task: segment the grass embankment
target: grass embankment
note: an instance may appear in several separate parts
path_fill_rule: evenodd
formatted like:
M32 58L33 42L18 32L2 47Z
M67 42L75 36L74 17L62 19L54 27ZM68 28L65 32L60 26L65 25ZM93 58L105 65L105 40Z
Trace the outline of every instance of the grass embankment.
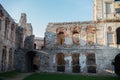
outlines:
M104 76L95 76L81 75L74 75L70 74L72 75L68 74L56 74L42 73L37 73L33 74L23 79L24 80L120 80L120 77L116 77Z
M14 77L19 74L17 71L8 71L10 72L6 72L0 73L0 79L1 80L1 78L9 78Z

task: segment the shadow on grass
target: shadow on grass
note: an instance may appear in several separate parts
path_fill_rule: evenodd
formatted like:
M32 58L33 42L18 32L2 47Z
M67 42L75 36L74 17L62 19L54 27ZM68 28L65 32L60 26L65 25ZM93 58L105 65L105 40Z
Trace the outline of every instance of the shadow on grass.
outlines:
M3 78L8 78L11 77L9 78L17 76L19 73L20 72L14 71L8 71L10 72L6 72L0 73L0 77Z
M78 75L80 74L76 75L74 75L70 74L72 75L68 74L56 74L50 73L52 74L48 73L36 73L34 74L33 74L23 79L24 80L120 80L120 77L116 77L104 76L96 76L82 75Z

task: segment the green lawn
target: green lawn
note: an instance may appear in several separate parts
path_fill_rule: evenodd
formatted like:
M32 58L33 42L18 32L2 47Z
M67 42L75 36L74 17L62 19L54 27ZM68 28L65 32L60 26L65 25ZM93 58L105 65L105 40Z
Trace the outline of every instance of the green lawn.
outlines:
M0 77L6 77L4 78L13 77L19 74L18 72L14 71L10 71L8 72L0 73Z
M77 75L63 74L57 74L43 73L37 73L33 74L25 78L24 80L120 80L120 77L116 77L104 76L93 76L81 75Z

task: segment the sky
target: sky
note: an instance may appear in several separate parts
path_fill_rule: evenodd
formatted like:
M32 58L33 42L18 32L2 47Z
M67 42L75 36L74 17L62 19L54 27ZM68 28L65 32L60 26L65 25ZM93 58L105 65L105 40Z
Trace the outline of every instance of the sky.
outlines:
M21 13L26 13L27 15L27 21L28 23L32 23L33 30L33 34L37 37L44 37L44 34L48 23L55 22L71 22L86 21L93 20L93 0L0 0L1 5L4 7L4 8L11 16L15 21L16 22L18 23L21 15Z

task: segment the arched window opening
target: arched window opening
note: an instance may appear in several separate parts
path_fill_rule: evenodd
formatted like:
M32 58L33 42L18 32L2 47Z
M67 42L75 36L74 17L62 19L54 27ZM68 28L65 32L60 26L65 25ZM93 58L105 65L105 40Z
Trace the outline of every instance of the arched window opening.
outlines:
M14 24L11 24L11 40L14 40L14 36L15 26Z
M4 46L2 51L2 55L1 66L1 71L3 71L3 73L6 69L6 61L7 55L6 57L7 53L7 49L6 46Z
M2 23L2 18L4 15L1 9L0 10L0 29L1 31Z
M65 41L66 28L62 27L60 27L56 29L57 39L57 44L59 45L63 45Z
M88 45L93 45L95 41L93 40L95 40L95 36L94 35L96 32L96 27L94 26L88 26L86 30L87 30L87 37Z
M4 16L3 12L0 8L0 19Z
M9 70L13 69L12 68L13 62L13 56L12 52L13 54L12 49L11 47L9 50Z
M77 26L72 27L70 28L72 35L73 44L79 45L80 41L80 34L81 28Z
M9 18L6 18L5 21L5 29L4 34L6 38L8 34L8 27L10 22Z

